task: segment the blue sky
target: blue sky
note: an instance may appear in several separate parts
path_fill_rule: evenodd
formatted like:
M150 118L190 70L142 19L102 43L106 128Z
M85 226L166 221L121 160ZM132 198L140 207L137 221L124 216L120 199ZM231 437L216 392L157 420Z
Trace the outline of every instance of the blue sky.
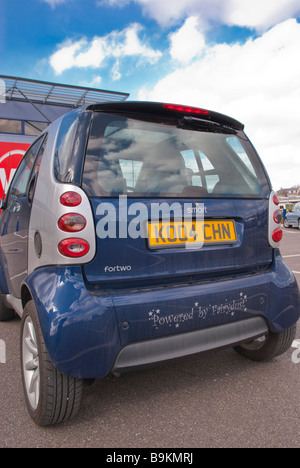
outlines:
M147 2L139 1L64 0L0 0L0 65L2 74L73 84L80 84L130 92L133 99L138 98L138 89L146 85L151 86L156 81L167 74L170 69L176 69L176 62L171 64L170 47L170 35L178 30L189 15L182 14L179 18L158 22L154 15L142 9ZM154 52L153 59L137 54L124 53L120 58L109 55L101 65L76 66L61 71L50 65L50 57L65 45L85 39L87 43L82 49L87 49L95 37L102 38L109 36L107 41L113 41L112 33L119 34L119 41L124 40L124 32L128 27L133 29L141 45ZM234 26L230 27L218 20L209 19L205 25L206 36L209 44L228 42L243 42L255 33L246 27ZM176 0L161 0L169 3L171 9ZM140 26L134 30L134 25Z
M300 0L0 0L0 74L128 92L132 100L159 100L200 106L229 114L245 123L246 131L258 150L270 173L275 188L285 185L300 184L300 105Z

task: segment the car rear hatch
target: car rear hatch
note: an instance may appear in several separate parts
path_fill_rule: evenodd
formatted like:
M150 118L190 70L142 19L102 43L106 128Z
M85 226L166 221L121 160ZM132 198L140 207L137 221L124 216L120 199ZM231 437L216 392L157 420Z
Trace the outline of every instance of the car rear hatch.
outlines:
M97 245L96 255L91 263L84 265L84 271L87 282L97 291L116 293L168 287L172 285L183 285L256 273L268 268L272 262L272 249L268 241L268 211L270 191L269 184L260 160L244 133L242 124L222 115L199 109L159 104L124 103L90 107L94 112L86 154L82 186L90 198L96 227Z

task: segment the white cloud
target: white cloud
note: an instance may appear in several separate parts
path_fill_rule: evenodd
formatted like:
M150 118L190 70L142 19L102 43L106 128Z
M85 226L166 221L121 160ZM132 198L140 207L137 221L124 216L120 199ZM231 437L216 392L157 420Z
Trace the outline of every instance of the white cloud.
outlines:
M120 72L120 63L118 59L113 66L112 69L112 79L113 81L117 81L121 79L122 76Z
M245 26L262 31L267 29L270 27L287 19L295 17L300 14L300 7L299 0L248 0L244 1L238 0L230 0L231 7L228 13L227 20L229 24L241 26Z
M197 28L198 24L198 20L197 17L189 17L185 22L183 26L177 32L170 34L171 48L170 52L173 59L177 60L183 63L187 63L195 57L199 55L204 50L205 44L205 39L202 33L199 32Z
M136 23L130 26L121 32L113 32L107 36L107 42L109 43L112 38L112 43L111 54L116 57L129 56L140 56L144 59L153 63L157 61L163 54L159 51L155 51L150 47L140 41L138 35L144 28L140 25Z
M78 80L78 86L93 88L99 89L99 85L100 86L102 81L102 77L98 75L94 75L89 78L91 79L86 80L82 79Z
M98 88L100 85L102 81L102 77L98 75L99 76L93 76L91 81L87 83L81 84L82 86L89 87L94 87Z
M197 16L203 26L208 26L217 23L231 25L244 26L255 29L261 32L287 19L299 16L300 12L300 4L299 0L101 0L98 4L122 7L132 2L139 4L142 8L144 14L153 18L160 24L164 26L177 23L190 16Z
M110 58L120 59L126 57L133 56L137 57L144 62L155 63L162 55L162 53L151 48L146 43L141 41L138 35L143 29L141 25L134 23L126 28L122 31L111 31L108 35L101 37L96 36L90 41L84 38L74 42L68 40L59 46L59 48L50 58L50 64L58 75L67 70L74 67L84 68L88 67L97 68L101 67L105 59ZM116 68L115 66L113 75L115 79L119 74L119 70L116 76Z
M59 74L68 69L76 65L76 53L80 51L88 42L84 39L72 43L72 40L68 40L63 43L58 51L50 57L50 63L53 68L57 74Z
M299 110L300 94L300 63L298 59L300 42L300 25L294 20L287 20L273 28L256 39L250 39L244 44L221 44L205 48L205 54L193 61L190 65L182 67L167 75L152 88L140 90L139 99L173 102L198 106L226 113L246 123L246 129L266 164L275 187L299 183L300 165L299 159L300 137L300 114ZM278 172L278 165L282 166Z
M44 2L48 4L53 8L55 8L57 5L65 3L71 0L43 0Z
M70 68L74 67L87 68L85 67L99 68L104 60L107 54L107 45L105 39L99 37L95 37L90 43L87 39L85 39L78 42L82 45L76 50L73 56L73 65L67 67ZM63 54L63 49L59 52Z
M106 5L122 8L130 3L136 3L140 5L144 14L145 15L155 19L160 24L164 26L173 24L191 15L196 14L200 17L212 19L213 17L219 18L220 11L224 9L224 0L99 0L98 2L99 6Z

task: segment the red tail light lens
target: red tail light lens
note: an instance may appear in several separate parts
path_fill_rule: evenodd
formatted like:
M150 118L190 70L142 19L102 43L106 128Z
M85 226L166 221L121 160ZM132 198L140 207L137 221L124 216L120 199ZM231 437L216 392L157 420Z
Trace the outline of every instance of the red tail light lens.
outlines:
M283 219L282 213L278 206L280 202L276 194L272 192L269 199L269 218L268 235L269 245L273 248L278 248L283 236L283 230L279 227L282 223Z
M74 207L80 205L82 201L82 199L81 195L76 192L71 192L71 191L63 194L60 198L60 203L64 206L70 207Z
M58 226L62 231L67 232L77 232L81 231L85 228L87 223L85 218L82 215L74 213L70 213L65 215L60 218L58 222Z
M283 236L283 232L282 229L278 228L277 229L273 231L272 236L273 241L277 243L281 241Z
M178 105L168 104L163 104L163 108L165 108L171 110L189 113L204 115L208 115L211 113L207 110L194 107Z
M82 239L76 238L71 238L63 240L59 243L58 248L60 254L66 257L76 258L81 257L85 255L89 252L90 248L89 243L86 241Z

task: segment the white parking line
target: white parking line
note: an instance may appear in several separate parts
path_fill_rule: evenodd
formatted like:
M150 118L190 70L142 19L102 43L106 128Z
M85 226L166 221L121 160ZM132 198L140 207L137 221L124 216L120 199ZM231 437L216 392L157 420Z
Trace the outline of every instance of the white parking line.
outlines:
M292 272L295 274L299 274L300 276L300 272L294 271Z
M287 258L300 257L300 254L294 254L292 255L287 255L281 257L283 258Z

